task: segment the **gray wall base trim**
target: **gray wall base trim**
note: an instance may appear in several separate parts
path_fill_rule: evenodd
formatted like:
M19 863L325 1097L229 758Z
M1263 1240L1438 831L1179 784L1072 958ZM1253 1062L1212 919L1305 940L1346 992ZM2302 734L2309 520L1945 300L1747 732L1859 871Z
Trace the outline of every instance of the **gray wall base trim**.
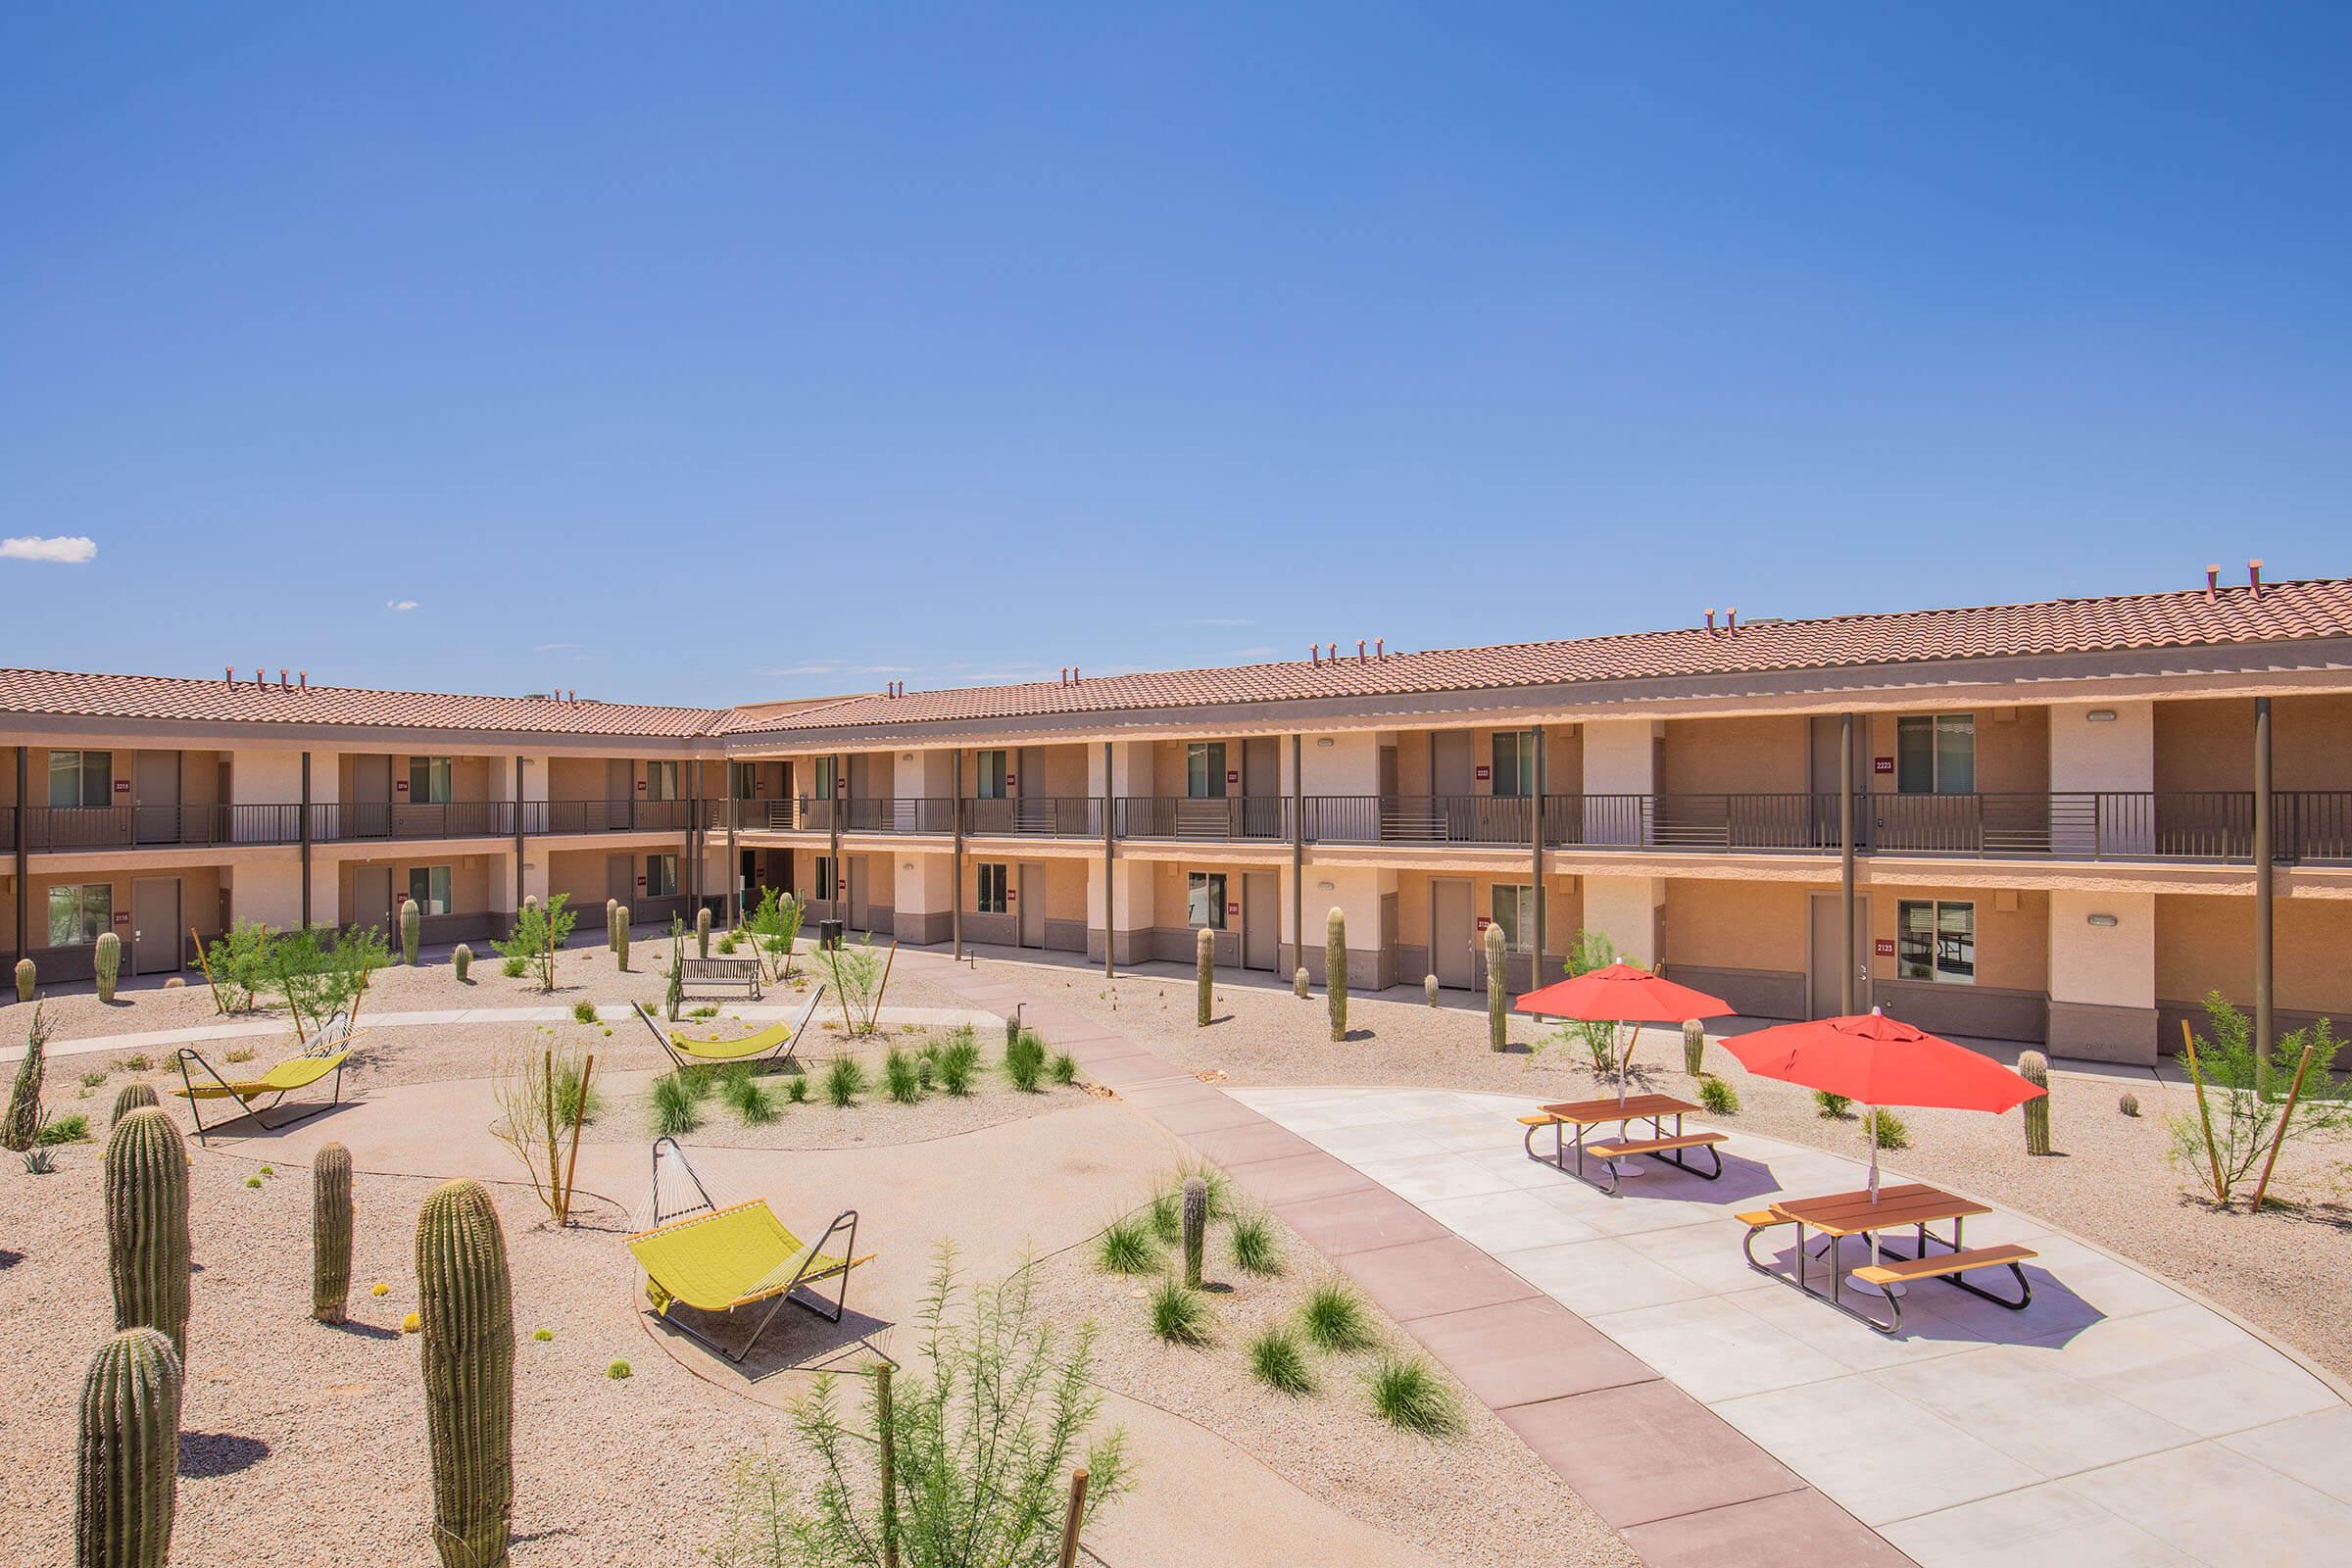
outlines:
M1798 1021L1806 1016L1806 977L1802 971L1754 970L1673 963L1667 968L1672 981L1716 996L1731 1004L1737 1013L1744 1017Z
M1930 982L1874 979L1873 996L1886 1013L1933 1033L2042 1044L2047 1039L2048 1002L2044 993Z
M2047 1049L2051 1055L2152 1066L2158 1058L2160 1018L2157 1009L2053 1001L2048 1004Z

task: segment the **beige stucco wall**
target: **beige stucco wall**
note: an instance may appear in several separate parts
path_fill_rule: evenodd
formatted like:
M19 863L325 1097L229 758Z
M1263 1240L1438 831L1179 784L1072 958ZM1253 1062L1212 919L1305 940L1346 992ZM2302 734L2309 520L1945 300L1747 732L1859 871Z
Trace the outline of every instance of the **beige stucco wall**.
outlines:
M2148 701L2054 705L2046 710L2049 754L2049 789L2053 792L2143 792L2155 788L2155 703ZM2095 722L2089 716L2095 712L2113 713L2113 719Z
M1625 960L1640 967L1654 967L1658 960L1656 911L1665 900L1666 880L1661 878L1588 875L1583 879L1584 926L1605 932Z
M1658 787L1666 794L1800 794L1810 792L1810 723L1799 715L1666 721L1664 774Z
M2155 710L2157 790L2245 790L2251 788L2253 772L2254 704L2251 699L2163 701ZM2352 694L2278 697L2274 701L2272 744L2274 786L2281 791L2352 788Z
M1583 725L1583 793L1590 795L1643 795L1655 793L1655 743L1665 730L1664 722L1642 719L1594 720Z
M2156 901L2155 988L2159 1001L2194 1004L2216 989L2243 1008L2253 1004L2253 904L2247 899L2195 895L2164 895ZM2285 1011L2325 1013L2341 1022L2352 1022L2352 900L2276 900L2274 910L2275 1005Z
M125 963L133 930L125 918L132 911L131 885L134 880L178 878L181 883L181 925L194 925L207 938L220 929L221 873L219 867L201 866L147 871L116 870L46 874L35 868L27 877L28 949L48 947L47 905L49 889L56 884L73 886L102 884L110 886L117 919L113 928L125 944ZM16 939L14 885L10 878L7 898L0 898L0 949L13 950Z
M1814 889L1800 883L1757 882L1705 878L1668 879L1663 961L1669 964L1764 971L1802 972L1808 965L1809 899Z
M2152 893L2055 891L2048 893L2049 993L2053 1002L2151 1009L2157 1002L2157 896ZM2113 917L2114 925L2092 925L2092 916Z

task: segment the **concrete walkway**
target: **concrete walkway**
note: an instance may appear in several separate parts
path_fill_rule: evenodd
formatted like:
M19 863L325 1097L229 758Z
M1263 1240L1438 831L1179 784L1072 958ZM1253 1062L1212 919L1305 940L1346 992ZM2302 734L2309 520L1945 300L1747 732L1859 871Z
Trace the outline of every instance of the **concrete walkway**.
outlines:
M1494 1332L1523 1344L1523 1362L1479 1391L1606 1516L1640 1520L1627 1533L1639 1547L1700 1536L1739 1562L1782 1561L1777 1515L1804 1509L1774 1474L1783 1467L1927 1568L2011 1562L2276 1564L2344 1562L2352 1541L2352 1479L2332 1457L2352 1436L2352 1412L2328 1384L2238 1324L2115 1256L2003 1212L1968 1222L1971 1242L2020 1241L2037 1250L2032 1306L2014 1314L1934 1282L1910 1289L1902 1336L1887 1339L1744 1265L1734 1212L1769 1197L1860 1189L1866 1173L1857 1161L1731 1130L1725 1176L1712 1184L1648 1160L1617 1199L1523 1154L1517 1099L1416 1090L1244 1089L1229 1098L1273 1125L1216 1135L1260 1152L1293 1137L1376 1186L1286 1207L1374 1292L1473 1291L1493 1305L1408 1324L1435 1348ZM1281 1190L1280 1159L1236 1167L1245 1186ZM1730 1446L1691 1416L1695 1405L1745 1441ZM1705 1447L1656 1452L1669 1431ZM1545 1354L1525 1342L1533 1330L1557 1342ZM1561 1308L1584 1328L1571 1333L1550 1316Z

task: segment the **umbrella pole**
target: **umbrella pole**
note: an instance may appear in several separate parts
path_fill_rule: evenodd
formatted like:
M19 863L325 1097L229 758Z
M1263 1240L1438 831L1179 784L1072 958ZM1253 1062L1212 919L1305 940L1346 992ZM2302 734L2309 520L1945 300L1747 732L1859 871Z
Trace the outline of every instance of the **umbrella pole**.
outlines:
M1870 1151L1868 1185L1871 1203L1875 1206L1879 1201L1881 1182L1875 1107L1865 1105L1864 1116ZM1875 1227L1870 1233L1870 1264L1875 1267L1881 1260L1881 1234ZM1891 1296L1902 1292L1899 1285L1882 1287L1855 1281L1855 1288Z
M1627 1082L1630 1071L1631 1060L1638 1043L1641 1023L1635 1022L1619 1066L1620 1090L1619 1099L1621 1110L1627 1102Z

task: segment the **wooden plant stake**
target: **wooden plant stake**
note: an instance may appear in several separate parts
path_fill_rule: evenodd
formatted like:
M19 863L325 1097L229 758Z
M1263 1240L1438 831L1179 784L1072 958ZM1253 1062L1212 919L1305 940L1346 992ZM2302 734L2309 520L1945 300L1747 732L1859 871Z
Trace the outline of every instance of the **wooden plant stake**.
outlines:
M2201 1073L2197 1065L2192 1031L2185 1017L2181 1022L2186 1063L2194 1086L2208 1152L2217 1202L2227 1205L2230 1200L2228 1189L2223 1178L2213 1134L2208 1104Z
M872 1032L878 1023L878 1017L899 944L894 938L866 1023L867 1032Z
M549 1204L556 1223L561 1226L564 1221L561 1151L558 1136L556 1082L553 1069L553 1051L550 1047L543 1054L543 1077L542 1094L549 1165Z
M192 924L189 928L189 937L197 955L199 963L216 1005L217 1014L225 1015L229 1010L225 1004L219 985L210 969L208 956L205 948Z
M591 1084L595 1057L592 1052L584 1060L579 1094L574 1112L569 1152L564 1175L563 1194L563 1212L559 1219L560 1225L568 1223L568 1213L575 1188L577 1150ZM550 1090L551 1107L553 1102L553 1085L551 1081Z
M2316 1049L2316 1041L2305 1045L2281 1117L2276 1130L2252 1202L2250 1211L2257 1214L2262 1210L2268 1186Z
M882 1568L899 1568L898 1526L898 1508L895 1488L895 1446L893 1404L893 1365L884 1360L875 1369L881 1492Z
M1073 1471L1070 1485L1069 1497L1059 1551L1058 1568L1075 1568L1084 1514L1084 1501L1088 1486L1088 1471L1082 1467Z

